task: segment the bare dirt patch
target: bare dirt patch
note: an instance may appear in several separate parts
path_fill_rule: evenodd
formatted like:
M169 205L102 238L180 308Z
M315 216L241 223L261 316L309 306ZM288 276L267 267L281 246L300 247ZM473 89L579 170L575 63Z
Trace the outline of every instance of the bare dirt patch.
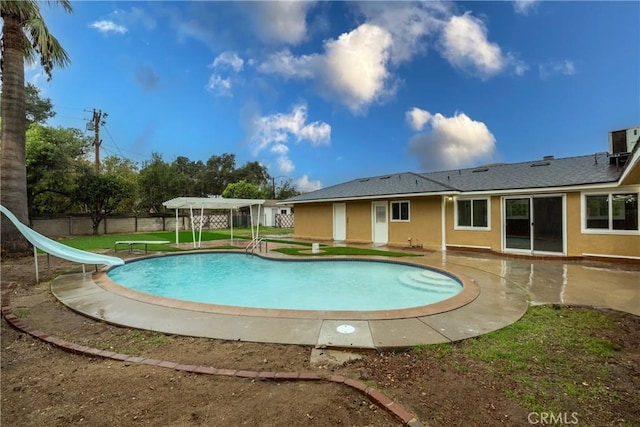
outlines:
M189 374L169 369L85 357L66 353L16 331L3 320L1 342L1 424L15 426L46 425L50 426L87 425L121 426L136 425L188 426L195 425L236 425L397 426L400 422L350 388L329 382L278 382ZM41 284L35 284L32 258L2 259L2 283L14 282L18 285L11 295L11 306L14 314L36 328L75 343L130 354L188 364L260 371L298 371L345 375L375 387L414 414L424 423L434 426L465 425L528 425L527 416L533 409L508 398L508 391L518 387L513 378L496 375L481 361L467 356L455 346L446 355L431 351L363 352L363 358L340 366L317 366L310 363L311 348L303 346L248 343L163 335L105 324L74 313L59 303L49 292L47 281L59 274L79 270L75 264L52 258L48 271L46 257L41 257ZM609 362L618 382L616 395L602 394L578 407L567 397L567 406L548 410L578 412L581 425L640 425L639 400L636 391L640 385L640 321L637 316L606 312L620 325L607 336L616 346L616 357Z

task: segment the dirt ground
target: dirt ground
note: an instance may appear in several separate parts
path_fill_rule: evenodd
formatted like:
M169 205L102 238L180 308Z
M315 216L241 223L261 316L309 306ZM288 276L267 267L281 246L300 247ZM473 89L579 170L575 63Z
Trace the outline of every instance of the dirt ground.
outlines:
M265 381L184 373L170 369L92 358L69 354L16 331L3 320L1 332L1 425L6 426L68 426L72 425L111 426L147 425L152 426L228 426L232 425L289 426L398 426L400 422L373 404L363 395L345 386L323 381L307 382ZM373 386L414 414L422 423L434 426L528 425L527 417L530 411L505 396L512 385L509 379L494 376L475 359L458 360L469 369L456 369L454 364L416 352L362 352L362 359L342 365L310 364L311 347L247 343L162 335L108 325L71 312L50 294L47 281L59 274L78 270L77 265L51 257L48 270L46 258L41 256L41 283L36 285L32 258L2 259L2 283L16 282L17 287L11 294L11 306L14 314L36 328L74 343L135 355L187 364L260 371L297 371L341 374ZM628 361L620 364L622 388L627 387L631 395L628 402L603 402L608 418L613 411L626 423L639 423L637 388L640 371L629 368ZM629 353L638 354L640 322L636 316L611 313L632 326L622 329L615 342L630 342ZM612 419L595 415L582 425L611 425Z

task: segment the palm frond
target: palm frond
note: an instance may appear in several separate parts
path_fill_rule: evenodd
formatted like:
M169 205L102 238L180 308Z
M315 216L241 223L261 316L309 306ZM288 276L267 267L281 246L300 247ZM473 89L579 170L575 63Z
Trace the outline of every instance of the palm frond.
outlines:
M49 80L51 79L51 72L55 66L64 67L70 63L70 58L59 42L49 31L40 12L39 6L37 0L21 0L17 1L9 0L3 0L0 4L0 9L3 19L6 15L17 19L21 24L25 34L24 56L27 64L34 64L39 60ZM45 1L49 4L60 5L68 12L72 11L70 0L58 0L56 1Z

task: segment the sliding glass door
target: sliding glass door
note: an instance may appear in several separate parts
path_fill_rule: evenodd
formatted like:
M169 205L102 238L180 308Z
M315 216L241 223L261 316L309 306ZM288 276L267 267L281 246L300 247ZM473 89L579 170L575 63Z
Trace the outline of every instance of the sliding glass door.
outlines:
M565 252L564 211L564 196L538 196L534 197L504 198L504 247L507 251L535 253L557 253L561 254Z

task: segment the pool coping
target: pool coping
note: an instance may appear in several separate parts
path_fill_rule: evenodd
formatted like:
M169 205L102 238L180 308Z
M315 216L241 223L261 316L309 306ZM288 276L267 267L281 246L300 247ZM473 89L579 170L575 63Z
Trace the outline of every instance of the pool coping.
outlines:
M93 279L96 284L107 291L135 300L146 303L194 311L243 316L268 317L276 317L296 319L329 319L362 320L399 319L433 315L457 309L474 301L480 295L480 289L473 279L461 273L454 273L438 267L428 266L408 260L399 261L386 259L375 259L350 256L333 257L320 259L311 259L285 258L256 253L251 255L274 261L308 262L350 261L373 262L381 262L404 265L432 270L455 279L463 286L458 294L438 302L422 306L400 309L360 311L336 310L306 310L259 308L223 305L193 302L148 294L127 287L114 282L108 275L108 271L115 267L108 268L94 274ZM168 256L182 256L191 254L224 253L242 254L242 251L228 250L201 250L199 251L187 251L176 254L168 254L154 255L137 258L128 262L136 262L147 259L161 258Z
M529 303L527 292L499 278L485 275L468 276L457 271L455 267L443 269L424 257L415 257L410 264L443 270L459 278L464 276L467 287L478 291L467 303L453 307L442 306L432 314L426 314L428 310L407 311L405 317L351 318L334 313L330 316L318 316L322 311L306 317L287 317L284 312L277 315L260 315L242 309L232 313L186 308L190 303L173 305L159 304L152 299L146 301L114 292L112 286L121 286L103 281L105 269L95 273L81 273L59 276L51 282L51 291L58 300L72 310L92 318L121 326L155 331L170 334L239 341L305 345L326 348L396 349L412 346L450 342L481 335L511 324L524 315ZM334 256L325 259L390 260L376 256L358 257ZM276 252L268 254L273 258L292 259ZM340 332L346 324L351 333Z

